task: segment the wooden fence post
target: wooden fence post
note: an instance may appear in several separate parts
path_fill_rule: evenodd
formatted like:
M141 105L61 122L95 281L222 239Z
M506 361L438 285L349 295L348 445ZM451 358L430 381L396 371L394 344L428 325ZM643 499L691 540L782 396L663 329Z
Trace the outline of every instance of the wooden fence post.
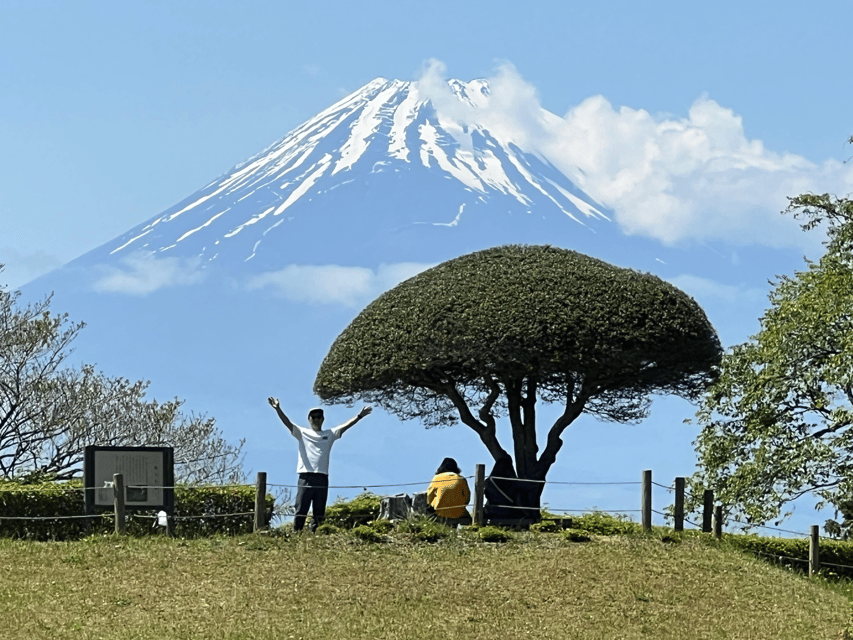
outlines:
M812 525L810 533L809 560L809 578L813 577L820 569L819 556L819 525Z
M485 464L475 464L475 495L473 521L475 525L480 526L484 525L484 499L485 477Z
M641 511L642 515L642 526L644 531L651 531L652 523L652 470L644 470L642 473L642 481L641 485L642 501Z
M122 472L113 474L114 503L115 525L115 533L120 534L124 534L126 529L125 508L125 492Z
M253 529L255 533L266 528L266 510L265 506L266 490L266 472L258 472L256 479L256 486L254 510L254 525Z
M719 539L722 535L722 527L723 523L722 510L722 505L716 505L714 509L714 536Z
M714 495L713 490L705 489L703 495L703 516L702 533L710 533L712 530L712 518L714 502Z
M674 520L674 530L677 532L683 532L684 528L684 503L686 479L683 477L675 477Z

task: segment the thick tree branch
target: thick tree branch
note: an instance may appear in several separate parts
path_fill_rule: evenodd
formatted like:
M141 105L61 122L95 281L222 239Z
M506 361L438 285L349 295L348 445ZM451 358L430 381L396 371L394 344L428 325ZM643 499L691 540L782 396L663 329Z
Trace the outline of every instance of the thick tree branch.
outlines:
M577 394L573 392L578 383L573 381L567 388L565 409L549 430L545 449L539 459L537 466L538 472L543 478L556 460L557 455L563 444L561 436L567 427L582 413L590 395L588 387L596 388L600 386L585 379L581 382Z
M493 417L490 424L484 424L476 419L472 413L467 403L457 389L455 382L448 381L440 385L436 390L445 394L457 410L461 421L475 431L495 461L510 456L497 441L496 430Z
M496 426L494 416L491 411L496 401L500 398L502 391L499 385L490 374L486 374L483 379L490 391L488 397L479 411L480 420L486 424L490 428L494 429Z

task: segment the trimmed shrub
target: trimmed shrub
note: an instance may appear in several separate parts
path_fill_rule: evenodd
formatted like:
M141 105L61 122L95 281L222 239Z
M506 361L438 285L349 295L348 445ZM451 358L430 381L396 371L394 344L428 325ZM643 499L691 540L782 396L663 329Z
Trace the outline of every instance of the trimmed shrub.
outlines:
M501 528L492 526L487 526L479 529L477 533L480 539L485 542L490 542L501 543L509 541L513 538L512 534Z
M530 526L530 531L538 533L556 533L562 531L562 527L554 520L543 520Z
M615 535L623 535L638 534L642 532L642 528L640 524L628 520L625 516L619 515L613 515L597 511L573 518L572 528L582 530L591 533L608 536Z
M568 542L577 543L590 542L591 540L590 536L583 532L570 530L563 533L563 538Z
M770 538L753 535L724 535L724 541L736 548L751 553L764 560L789 565L794 569L808 572L809 544L809 539ZM820 539L819 560L821 565L827 564L853 566L853 542ZM833 566L824 566L824 570L853 579L853 569Z
M401 532L409 534L413 539L424 542L433 543L451 536L451 528L427 516L417 516L400 522L397 527Z
M216 534L235 535L253 532L255 489L252 485L224 487L176 487L175 492L175 535L179 537L202 537ZM265 507L268 514L272 511L274 500L273 496L267 494ZM225 515L227 514L245 514L243 515Z
M324 523L318 526L315 533L321 535L330 535L338 533L341 531L339 527L326 523Z
M394 524L389 520L373 520L368 523L368 527L369 526L379 533L383 534L387 534L391 532L394 528Z
M379 543L385 541L385 537L374 529L367 525L358 525L351 530L351 532L354 536L363 541L369 543Z
M85 507L82 481L28 483L16 481L0 480L0 536L39 540L57 540L74 539L93 534L108 534L114 532L113 509L99 508L96 517L83 518ZM180 537L196 537L217 534L237 535L253 531L254 487L247 485L236 487L179 487L175 488L174 533ZM127 533L131 535L145 535L158 531L154 527L156 512L128 509L127 514ZM272 511L274 498L269 494L266 499L267 510Z
M366 491L350 501L338 500L326 509L325 522L346 529L351 529L356 526L374 520L379 516L381 504L381 497Z

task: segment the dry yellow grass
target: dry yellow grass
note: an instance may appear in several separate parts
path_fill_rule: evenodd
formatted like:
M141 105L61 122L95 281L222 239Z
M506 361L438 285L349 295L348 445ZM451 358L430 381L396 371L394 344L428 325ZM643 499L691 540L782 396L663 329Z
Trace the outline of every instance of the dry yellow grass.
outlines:
M367 545L346 536L316 537L305 535L296 539L253 537L191 541L105 538L60 544L0 540L0 637L11 639L179 639L202 638L255 639L309 639L530 638L653 638L657 639L754 638L837 638L847 622L849 601L817 583L740 554L692 540L673 546L645 538L602 538L586 544L569 544L557 536L526 536L523 541L498 546L475 543L464 535L437 546L405 544Z

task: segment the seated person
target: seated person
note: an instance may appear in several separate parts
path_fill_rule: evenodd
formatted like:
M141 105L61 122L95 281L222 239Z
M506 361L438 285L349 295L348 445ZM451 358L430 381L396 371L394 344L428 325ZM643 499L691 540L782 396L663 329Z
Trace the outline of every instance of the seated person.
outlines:
M536 484L519 481L513 468L512 461L508 456L497 460L485 483L484 494L485 501L484 510L484 520L516 521L520 522L525 520L540 521L539 510L522 508L527 496L527 492L541 490Z
M427 492L427 501L439 520L450 526L455 527L460 524L466 525L471 524L472 520L465 507L470 499L470 490L466 479L460 475L461 471L454 459L450 458L445 458L437 470Z
M518 490L517 483L513 481L516 475L510 458L506 457L498 460L486 480L484 492L485 503L484 508L484 517L496 519L517 519L523 517L518 508Z

